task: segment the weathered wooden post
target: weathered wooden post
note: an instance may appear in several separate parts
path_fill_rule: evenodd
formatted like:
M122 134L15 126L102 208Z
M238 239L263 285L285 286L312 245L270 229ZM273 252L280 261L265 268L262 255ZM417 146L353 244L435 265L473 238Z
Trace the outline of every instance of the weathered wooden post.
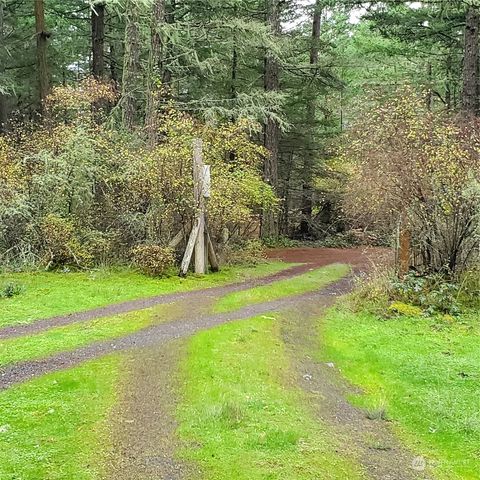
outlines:
M193 143L193 170L194 194L196 209L196 215L198 219L198 230L195 245L195 273L200 274L205 274L207 265L206 261L205 236L205 198L204 183L205 171L202 152L202 143L201 139L195 139Z
M410 270L411 256L411 243L412 237L411 232L404 217L400 220L398 238L398 273L401 278L408 274Z
M206 206L211 195L211 174L210 165L204 165L203 188L203 194L205 201L205 233L206 255L206 264L210 263L211 269L214 273L215 272L219 271L219 264L212 240L211 239L209 232L208 218Z
M194 188L195 216L194 223L189 238L181 265L180 275L185 276L189 267L193 253L195 253L195 273L204 274L207 272L208 261L210 261L213 271L219 271L219 266L212 242L208 233L208 229L206 211L207 200L210 196L210 166L203 163L202 144L201 139L195 139L193 143L193 178Z

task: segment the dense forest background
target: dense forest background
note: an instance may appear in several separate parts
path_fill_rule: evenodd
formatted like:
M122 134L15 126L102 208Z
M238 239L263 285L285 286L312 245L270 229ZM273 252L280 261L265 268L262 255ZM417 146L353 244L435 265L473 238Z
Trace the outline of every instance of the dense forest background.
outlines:
M214 194L210 202L210 220L216 244L226 243L229 238L252 237L258 230L267 241L281 237L328 241L379 241L382 229L370 229L355 209L345 214L344 195L351 164L336 149L346 139L342 134L367 121L368 112L394 97L422 97L416 111L443 112L468 118L479 111L479 44L480 8L475 1L371 2L320 0L112 0L101 1L57 0L0 0L0 193L0 248L4 261L61 263L67 259L76 263L119 255L140 243L169 244L182 225L186 237L194 210L191 199L191 141L195 136L204 139L206 161L212 164Z

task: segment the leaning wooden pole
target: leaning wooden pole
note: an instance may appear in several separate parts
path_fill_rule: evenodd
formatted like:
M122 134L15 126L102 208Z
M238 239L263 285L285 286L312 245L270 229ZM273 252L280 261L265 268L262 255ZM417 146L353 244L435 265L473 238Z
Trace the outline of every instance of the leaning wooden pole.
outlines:
M181 265L180 272L180 276L185 277L188 271L188 270L194 250L199 230L200 225L199 224L198 218L194 221L194 225L190 234L189 238Z
M213 243L209 234L208 230L207 228L206 233L208 245L208 257L210 264L212 272L218 272L220 269L219 263L214 247Z

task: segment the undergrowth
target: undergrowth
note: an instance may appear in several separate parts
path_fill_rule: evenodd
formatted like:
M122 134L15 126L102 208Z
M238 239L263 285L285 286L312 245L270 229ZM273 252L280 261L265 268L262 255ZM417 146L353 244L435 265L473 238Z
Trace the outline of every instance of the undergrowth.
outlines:
M377 267L369 275L357 278L357 288L352 297L354 307L358 310L364 310L384 316L400 315L413 316L430 316L443 315L456 317L480 306L479 296L480 288L477 276L470 272L459 278L453 279L441 274L420 275L415 272L411 272L403 278L399 278L393 269L388 269Z

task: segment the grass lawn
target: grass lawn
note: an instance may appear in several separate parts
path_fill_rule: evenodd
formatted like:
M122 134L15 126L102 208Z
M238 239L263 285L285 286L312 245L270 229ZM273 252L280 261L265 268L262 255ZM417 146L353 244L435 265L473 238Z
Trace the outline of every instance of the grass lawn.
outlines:
M366 313L360 314L352 313L347 306L340 306L330 311L321 323L321 343L325 346L322 353L323 359L335 362L348 380L364 389L364 395L351 399L357 404L373 411L384 409L400 434L414 450L424 455L439 479L452 480L472 480L480 478L480 328L479 316L459 319L452 324L445 320L405 317L383 320Z
M255 480L276 479L295 480L318 479L320 471L322 480L354 480L363 478L351 463L334 452L335 446L331 435L311 415L305 404L305 398L299 388L289 384L290 368L288 357L280 337L278 324L271 315L225 325L197 335L190 340L187 359L183 363L182 372L184 383L183 399L178 409L179 433L182 438L192 442L192 448L183 450L182 457L198 462L206 480Z
M109 440L104 421L116 399L115 387L121 365L119 356L108 356L99 361L88 362L81 366L67 371L48 375L0 393L0 479L5 480L63 480L67 479L90 480L101 478L97 466L101 464L101 453L108 450Z
M268 275L292 266L281 262L271 262L252 267L225 268L219 273L200 277L192 275L185 279L175 277L160 279L151 278L128 270L118 271L98 271L75 273L58 273L44 272L5 274L0 275L0 285L10 281L15 281L25 286L25 292L18 296L0 300L0 327L10 325L31 323L38 319L85 310L105 305L138 298L211 287L255 277Z
M169 313L174 307L170 305L160 305L152 308L119 315L111 317L107 317L94 320L51 329L41 333L24 337L19 337L0 341L0 366L21 361L37 359L56 353L75 349L95 342L124 336L156 323L169 320Z
M214 312L223 312L235 310L248 305L275 300L283 297L301 294L321 288L347 275L350 271L350 266L342 264L333 264L322 268L313 270L301 275L295 277L291 279L281 280L273 284L256 287L248 290L238 292L234 292L225 296L216 303L214 307Z

